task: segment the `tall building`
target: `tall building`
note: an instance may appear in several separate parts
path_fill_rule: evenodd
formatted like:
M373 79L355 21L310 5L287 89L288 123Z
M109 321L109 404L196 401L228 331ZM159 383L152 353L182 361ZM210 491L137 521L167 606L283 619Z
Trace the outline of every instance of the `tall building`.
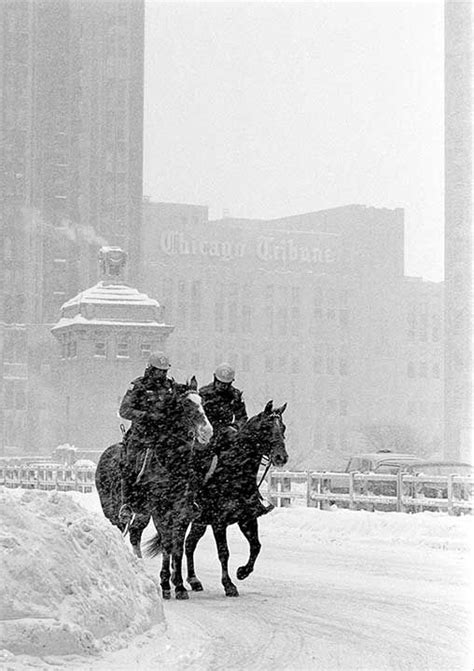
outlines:
M41 400L33 399L38 382L48 388L51 347L54 343L48 327L54 322L64 301L97 281L97 252L102 245L118 245L128 252L132 274L139 266L142 189L144 22L144 0L117 0L113 2L82 0L3 0L0 4L0 131L2 154L0 173L0 280L0 341L5 343L0 360L3 367L0 382L5 409L0 417L0 449L38 449L48 438L39 434ZM16 344L15 324L21 325L23 348ZM11 400L11 389L18 391ZM24 427L13 432L11 426Z
M445 458L469 461L472 457L472 280L472 47L472 2L448 0L445 4L445 345Z
M237 367L236 385L243 389L250 413L258 412L270 398L278 404L288 401L286 419L292 468L341 468L353 451L367 447L367 430L377 424L398 437L398 446L419 455L439 455L442 423L442 332L442 285L404 277L404 234L403 211L354 205L267 221L232 219L208 222L206 207L150 202L144 205L143 245L144 253L144 288L161 299L167 319L176 326L169 342L174 374L183 379L195 373L202 384L211 381L215 364L227 359Z

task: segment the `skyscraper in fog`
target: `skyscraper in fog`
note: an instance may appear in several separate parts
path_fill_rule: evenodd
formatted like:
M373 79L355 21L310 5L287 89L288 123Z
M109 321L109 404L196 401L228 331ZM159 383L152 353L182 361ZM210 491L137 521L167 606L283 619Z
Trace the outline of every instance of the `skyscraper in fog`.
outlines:
M0 0L0 132L2 155L0 170L0 361L3 365L0 386L3 401L0 412L0 446L38 449L38 443L48 442L41 416L46 412L48 379L54 344L47 325L56 321L60 307L66 300L97 281L97 251L104 244L120 246L128 252L131 272L138 268L142 194L144 30L144 1L138 0ZM34 397L37 386L44 390L39 399ZM26 445L26 436L34 436L33 444Z
M144 8L142 0L117 0L113 2L85 0L4 0L0 5L0 67L1 113L0 121L4 159L0 187L5 290L2 320L8 322L51 322L56 319L60 305L75 292L93 283L96 278L96 255L101 243L120 245L129 252L131 268L137 268L139 231L141 218L144 31Z
M470 460L472 452L472 243L472 6L470 2L447 1L445 5L445 454L447 458Z

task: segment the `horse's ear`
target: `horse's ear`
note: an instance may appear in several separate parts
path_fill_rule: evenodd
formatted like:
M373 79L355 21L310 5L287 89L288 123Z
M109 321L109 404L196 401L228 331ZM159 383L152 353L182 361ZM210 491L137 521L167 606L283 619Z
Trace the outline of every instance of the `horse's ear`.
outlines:
M282 415L285 410L287 407L287 403L285 402L281 407L275 410L275 412L281 415Z
M273 400L269 400L264 409L264 414L271 414L273 410Z
M197 391L198 387L198 385L196 377L193 375L190 380L189 385L190 389Z

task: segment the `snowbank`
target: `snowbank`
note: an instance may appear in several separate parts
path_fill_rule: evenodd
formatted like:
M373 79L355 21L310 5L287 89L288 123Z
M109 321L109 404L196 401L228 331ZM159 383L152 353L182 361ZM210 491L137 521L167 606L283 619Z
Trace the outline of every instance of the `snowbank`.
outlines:
M65 493L0 489L0 587L3 605L0 630L0 664L11 670L42 667L107 670L209 668L203 660L208 659L215 643L229 635L228 629L247 613L252 619L256 607L263 607L248 590L248 612L233 600L226 600L219 585L215 597L206 592L175 608L172 600L166 607L168 619L166 626L157 581L157 563L137 560L131 552L129 543L103 516L97 494ZM299 508L277 508L258 522L264 548L255 579L261 574L266 560L274 563L277 573L286 560L291 564L295 548L312 556L320 544L331 544L336 553L339 545L343 557L352 555L355 569L339 577L339 589L352 589L351 580L359 580L359 561L403 557L410 548L411 564L424 564L429 554L433 567L441 556L449 566L466 563L472 547L473 516L451 517L445 514L428 512L415 514L337 510L324 510ZM410 574L406 584L401 577L395 595L404 605L406 590L412 593L415 585ZM209 541L211 575L218 574L214 545ZM202 624L209 619L211 634L203 635ZM233 542L237 541L247 547L236 527ZM301 572L308 566L313 580L313 563L302 563ZM225 613L217 631L215 615ZM302 582L307 586L308 580L302 572ZM437 589L447 589L443 582Z
M135 558L117 530L101 515L87 510L76 502L77 498L65 493L1 489L0 494L1 517L0 536L0 591L2 598L0 637L3 648L14 654L43 655L92 654L126 645L129 640L164 619L158 584L145 570L143 563ZM95 505L88 507L98 509L97 495L91 495L88 500Z
M263 534L268 532L274 537L281 537L283 542L287 543L289 536L301 543L349 541L364 544L373 543L379 546L402 545L406 547L419 547L448 550L469 551L473 546L474 519L471 515L455 517L441 512L424 512L415 514L375 511L353 511L345 509L335 509L327 511L311 508L277 508L264 518L259 526Z

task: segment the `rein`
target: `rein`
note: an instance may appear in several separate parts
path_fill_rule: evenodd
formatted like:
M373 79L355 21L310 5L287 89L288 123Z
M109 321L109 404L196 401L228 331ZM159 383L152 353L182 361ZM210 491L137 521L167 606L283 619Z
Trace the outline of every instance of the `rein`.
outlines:
M259 489L269 470L271 466L271 459L270 457L266 457L268 460L265 470L257 486L257 489Z

